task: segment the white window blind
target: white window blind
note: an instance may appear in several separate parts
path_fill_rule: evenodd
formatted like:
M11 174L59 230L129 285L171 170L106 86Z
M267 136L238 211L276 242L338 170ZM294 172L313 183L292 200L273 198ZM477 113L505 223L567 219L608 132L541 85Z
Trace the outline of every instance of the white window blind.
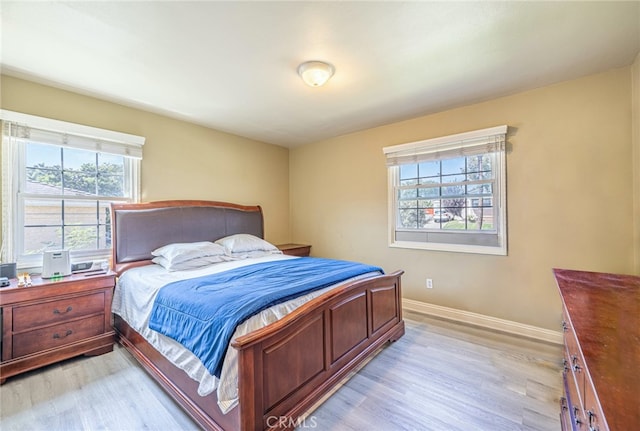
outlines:
M0 117L3 121L5 136L11 136L18 142L28 141L98 152L109 154L120 155L136 159L142 159L142 149L145 141L144 137L72 123L4 110L0 110Z
M430 160L438 160L447 158L464 157L503 150L507 129L507 125L463 133L416 142L382 148L387 160L387 166L396 166L402 164L417 163Z

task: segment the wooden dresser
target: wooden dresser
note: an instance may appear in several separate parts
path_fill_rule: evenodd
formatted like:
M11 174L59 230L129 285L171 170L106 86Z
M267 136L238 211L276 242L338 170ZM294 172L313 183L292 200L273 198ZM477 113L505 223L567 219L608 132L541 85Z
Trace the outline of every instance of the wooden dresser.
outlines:
M0 349L0 383L4 383L8 377L81 354L92 355L101 354L113 350L114 338L115 333L111 323L111 303L116 274L110 273L93 274L87 273L64 277L58 280L44 280L39 277L34 277L32 286L18 288L16 280L12 280L11 286L0 288L0 298L2 334Z
M563 303L564 357L564 395L561 401L561 422L563 430L584 431L623 431L640 430L640 277L635 276L557 269L553 270Z

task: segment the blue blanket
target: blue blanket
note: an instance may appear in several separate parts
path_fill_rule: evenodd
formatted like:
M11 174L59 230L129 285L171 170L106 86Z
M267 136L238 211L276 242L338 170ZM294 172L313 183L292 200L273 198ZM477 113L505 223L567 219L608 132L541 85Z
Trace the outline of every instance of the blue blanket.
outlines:
M176 340L196 355L213 375L219 377L224 357L236 327L251 316L271 306L368 272L377 271L383 272L381 268L352 262L319 258L305 257L301 258L259 263L215 274L170 283L160 289L153 306L149 326L153 330Z

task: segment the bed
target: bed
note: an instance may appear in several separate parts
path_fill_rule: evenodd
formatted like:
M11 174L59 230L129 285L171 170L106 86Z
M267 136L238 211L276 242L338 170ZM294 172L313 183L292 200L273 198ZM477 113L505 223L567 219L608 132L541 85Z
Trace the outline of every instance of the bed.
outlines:
M118 314L114 314L114 324L119 341L183 409L204 429L217 430L293 429L309 410L329 394L334 387L387 343L399 339L404 333L401 305L401 270L390 274L367 274L323 289L274 322L233 337L228 352L236 356L237 403L228 411L220 406L216 391L203 397L201 384L172 362L126 320ZM237 234L246 234L264 238L264 225L261 207L220 202L179 200L134 204L111 204L112 253L111 266L121 279L134 280L116 289L136 289L136 277L126 277L137 270L139 283L146 279L143 271L153 271L151 251L168 244L211 241Z

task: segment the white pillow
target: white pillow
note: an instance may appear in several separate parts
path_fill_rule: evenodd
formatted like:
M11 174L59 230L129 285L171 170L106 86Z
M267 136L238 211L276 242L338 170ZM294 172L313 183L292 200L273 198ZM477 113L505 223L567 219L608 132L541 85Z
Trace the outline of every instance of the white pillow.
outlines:
M165 258L170 264L180 263L197 258L209 256L224 256L226 253L225 248L221 245L206 241L202 242L184 243L177 243L169 244L152 251L153 256Z
M250 234L237 234L225 237L218 240L215 243L222 246L226 249L227 253L233 256L238 255L252 254L256 252L269 252L261 254L278 254L282 252L274 245L260 238Z
M152 262L158 264L162 266L169 271L178 271L194 269L220 262L225 261L231 259L224 256L208 256L200 257L182 262L170 262L165 258L160 256L152 259Z

